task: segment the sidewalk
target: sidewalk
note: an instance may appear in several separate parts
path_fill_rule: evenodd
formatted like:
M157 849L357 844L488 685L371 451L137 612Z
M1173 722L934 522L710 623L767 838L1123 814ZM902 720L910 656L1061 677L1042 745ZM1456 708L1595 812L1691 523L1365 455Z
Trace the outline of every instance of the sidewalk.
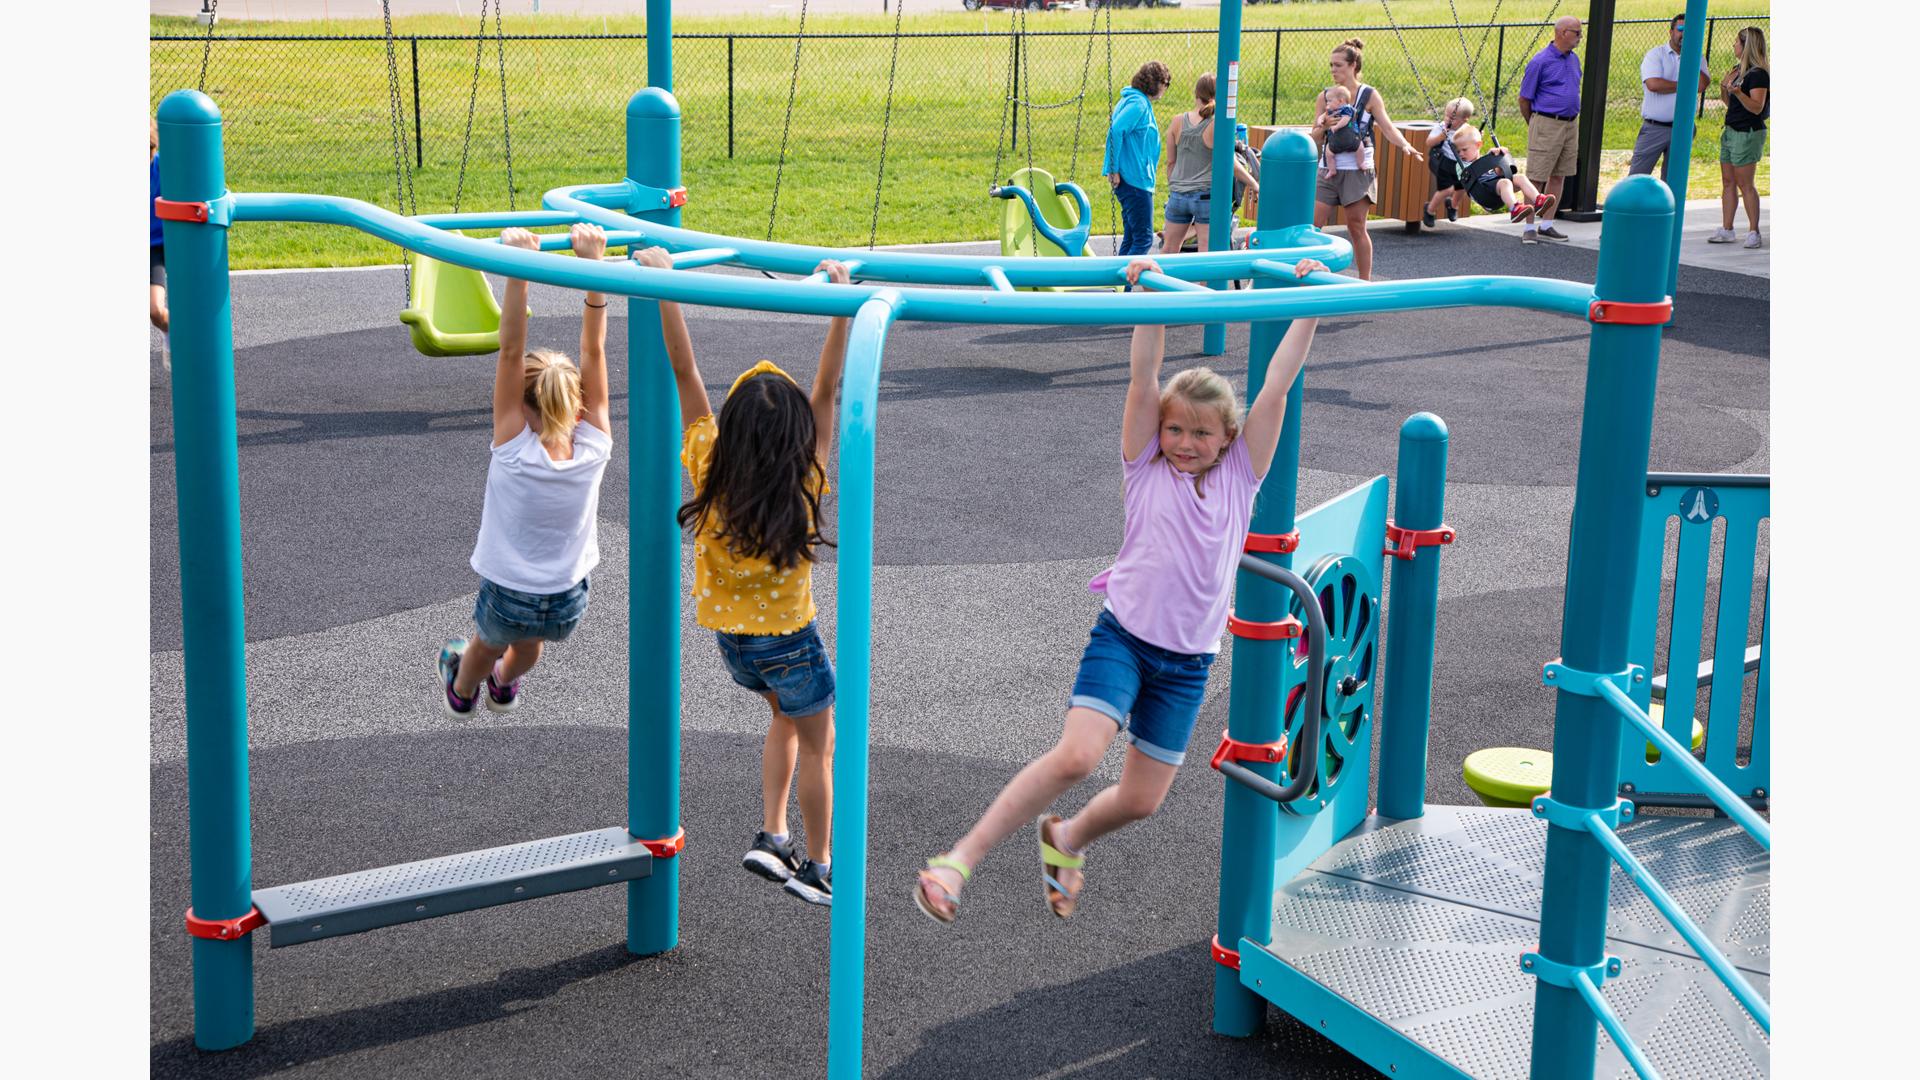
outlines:
M1705 268L1770 279L1771 230L1770 225L1770 196L1762 196L1760 202L1760 231L1766 242L1761 248L1749 250L1742 247L1747 229L1744 207L1736 212L1736 240L1729 244L1709 244L1706 239L1720 224L1720 202L1716 200L1688 200L1682 234L1680 260L1683 265ZM1568 246L1598 250L1601 222L1584 223L1555 220L1555 227L1569 236ZM1477 214L1460 224L1466 227L1508 231L1518 241L1520 226L1508 224L1504 214Z

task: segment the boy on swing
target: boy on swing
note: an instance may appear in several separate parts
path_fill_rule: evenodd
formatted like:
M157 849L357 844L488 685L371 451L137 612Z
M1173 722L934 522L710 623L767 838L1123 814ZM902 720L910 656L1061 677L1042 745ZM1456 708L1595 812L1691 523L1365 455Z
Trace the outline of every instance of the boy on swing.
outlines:
M1463 165L1456 186L1487 211L1507 211L1510 223L1530 224L1537 216L1551 211L1557 201L1556 196L1540 193L1528 178L1514 172L1511 153L1504 147L1496 147L1483 155L1481 132L1471 124L1464 124L1453 136L1451 141ZM1522 243L1538 243L1538 237L1529 229L1522 236ZM1435 201L1443 194L1436 193Z

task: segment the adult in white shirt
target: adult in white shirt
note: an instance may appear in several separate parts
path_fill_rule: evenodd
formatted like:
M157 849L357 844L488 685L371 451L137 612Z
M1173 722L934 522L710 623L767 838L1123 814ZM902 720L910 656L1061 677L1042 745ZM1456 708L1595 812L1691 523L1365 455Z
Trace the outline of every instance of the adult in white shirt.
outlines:
M1643 122L1635 142L1628 175L1652 173L1658 160L1662 181L1666 179L1681 59L1680 52L1685 25L1683 13L1671 18L1668 41L1654 47L1645 54L1640 71L1645 92L1641 109ZM1703 94L1709 81L1704 54L1696 94Z

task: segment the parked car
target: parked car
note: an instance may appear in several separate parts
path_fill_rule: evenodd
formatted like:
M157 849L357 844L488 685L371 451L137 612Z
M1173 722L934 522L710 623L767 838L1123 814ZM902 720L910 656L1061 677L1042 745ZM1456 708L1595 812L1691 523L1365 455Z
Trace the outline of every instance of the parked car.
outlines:
M979 10L983 7L1015 9L1023 7L1032 11L1049 10L1077 10L1082 8L1081 0L962 0L963 7L969 11Z

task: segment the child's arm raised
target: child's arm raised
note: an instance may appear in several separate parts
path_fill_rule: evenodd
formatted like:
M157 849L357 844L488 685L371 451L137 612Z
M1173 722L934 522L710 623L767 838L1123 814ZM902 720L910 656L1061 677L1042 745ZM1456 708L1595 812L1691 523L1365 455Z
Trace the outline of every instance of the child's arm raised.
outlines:
M702 379L696 364L690 337L678 303L661 301L659 305L665 345L676 382L682 415L683 430L713 411ZM662 248L650 247L632 253L632 259L646 266L663 269L672 269L671 256Z
M527 316L529 286L526 280L509 278L505 282L492 410L493 446L499 446L518 436L527 425L522 407L525 394L524 360L528 333ZM528 230L508 227L499 237L502 245L534 251L538 251L538 238Z
M810 402L816 425L816 457L824 468L830 451L835 419L836 399L844 366L850 321L847 317L837 317L831 320L822 351L810 397ZM832 284L846 284L850 282L850 272L843 263L831 259L820 261L815 272L825 272Z
M1131 338L1130 379L1123 415L1123 459L1132 462L1157 438L1160 421L1160 398L1159 374L1164 355L1165 327L1160 325L1140 325L1135 327ZM1133 259L1125 271L1129 284L1138 286L1140 274L1147 271L1163 272L1153 259Z
M1305 362L1317 327L1317 318L1294 319L1269 361L1260 394L1248 409L1243 436L1247 441L1250 464L1255 475L1265 477L1277 448L1285 417L1287 397ZM1328 268L1314 259L1302 259L1294 266L1297 279L1316 271L1324 271Z
M579 351L584 409L588 423L611 435L610 398L605 347L610 301L604 292L590 291L585 294ZM606 237L603 229L593 224L579 223L572 226L570 240L575 257L598 262L605 253Z

